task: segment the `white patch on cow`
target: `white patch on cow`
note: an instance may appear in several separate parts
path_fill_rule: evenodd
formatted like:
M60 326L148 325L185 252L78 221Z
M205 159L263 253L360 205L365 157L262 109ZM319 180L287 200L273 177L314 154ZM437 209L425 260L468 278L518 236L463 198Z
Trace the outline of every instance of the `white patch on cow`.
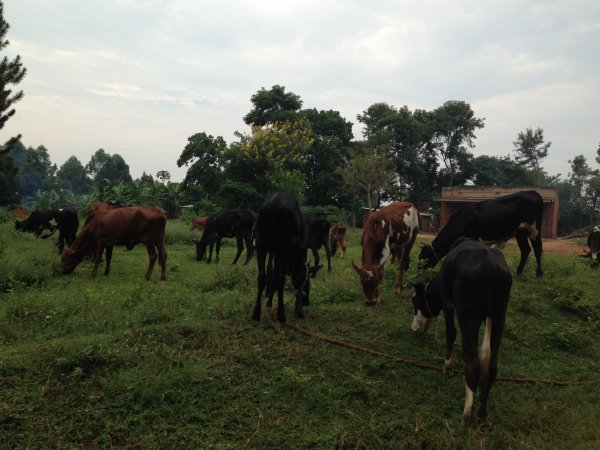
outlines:
M474 392L469 388L467 384L465 384L466 391L465 396L465 401L463 413L463 421L470 418L474 400Z
M416 208L412 207L403 215L403 220L408 232L407 242L411 240L413 232L418 229L418 216Z
M390 254L390 245L389 247L390 236L389 232L388 232L383 250L382 251L382 256L379 262L379 265L384 264L387 260Z
M369 279L374 277L374 275L373 271L369 270L366 270L364 271L369 278Z
M491 347L490 343L491 341L492 321L490 318L486 318L485 324L485 328L483 341L481 345L480 352L480 362L483 367L488 367L491 355Z
M426 318L421 312L421 310L417 310L417 314L414 316L411 328L413 332L420 332L418 331L426 332L432 322L432 318Z
M596 225L592 231L595 232L600 232L600 225L597 226Z
M57 222L53 217L52 219L48 221L48 223L51 227L55 227L57 226Z
M382 228L385 228L385 223L386 225L385 220L382 220L381 223L382 224Z
M598 261L598 257L599 253L594 253L592 254L592 258L594 261Z
M524 222L518 225L520 226L517 228L524 228L528 230L530 239L534 240L536 239L539 232L539 231L536 226L535 223L531 224Z

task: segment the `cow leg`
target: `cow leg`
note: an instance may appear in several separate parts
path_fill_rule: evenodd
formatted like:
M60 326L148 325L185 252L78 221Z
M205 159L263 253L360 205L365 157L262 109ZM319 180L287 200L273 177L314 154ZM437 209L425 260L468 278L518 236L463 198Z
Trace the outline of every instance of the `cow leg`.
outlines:
M112 258L113 248L113 246L107 246L106 249L106 263L105 267L104 276L108 276L110 272L110 262Z
M244 265L248 264L248 262L252 259L254 252L254 246L253 246L251 233L248 233L248 234L244 236L244 240L246 247L247 254L246 259L244 263Z
M528 230L524 228L519 228L516 233L516 239L521 253L521 257L519 265L516 272L516 275L520 275L522 272L526 262L531 249L528 242Z
M405 264L404 265L404 260L403 249L401 249L398 256L398 274L395 283L395 287L394 289L396 294L400 294L401 291L403 286L403 276Z
M278 298L278 303L277 318L279 322L286 322L285 308L284 306L283 295L285 280L285 268L283 263L282 265L282 259L281 255L276 255L274 263L274 273L275 282Z
M236 255L234 259L232 264L236 264L242 252L244 247L243 243L243 239L241 235L237 235L236 238L237 250Z
M150 280L151 275L153 271L154 266L158 257L158 253L154 244L152 243L146 243L146 248L148 253L149 259L149 264L148 269L145 276L146 280Z
M338 241L336 237L334 236L332 236L331 241L331 253L333 256L337 256L337 251Z
M308 275L306 271L306 265L303 264L302 266L293 268L292 271L292 284L294 288L295 292L295 312L296 318L300 319L304 319L303 306L308 304L308 295L304 291L305 286L309 286Z
M327 240L324 245L326 256L328 264L328 270L330 273L331 269L331 252L330 248L329 243Z
M347 243L345 239L341 242L340 246L342 250L341 255L342 259L345 258L345 254L347 246Z
M457 333L454 320L454 310L451 308L445 308L444 311L445 324L446 346L446 357L444 365L444 373L449 375L453 375L454 369L453 348Z
M105 245L105 242L101 240L98 240L96 246L94 264L94 266L92 270L92 277L96 277L99 264L101 260ZM109 267L110 263L110 261L108 258L108 254L107 257L107 264Z
M207 264L210 264L212 259L213 247L213 243L212 241L209 245L209 255L207 259Z
M62 254L63 249L64 251L65 239L63 233L59 229L59 235L57 244L58 248L58 251L59 255Z
M319 254L317 248L311 248L311 249L313 256L314 260L314 264L315 266L319 264L320 259Z
M538 232L536 238L531 240L531 242L536 260L537 265L536 270L536 277L540 277L543 275L541 266L542 248L542 243L541 234L542 233Z
M267 277L265 273L265 266L266 252L260 250L257 254L258 267L259 273L257 277L257 294L255 306L252 318L256 321L260 320L261 312L261 302L262 296L266 283Z
M215 263L219 262L220 258L221 239L223 238L219 237L216 240L216 250Z
M269 258L267 264L267 301L266 306L270 309L272 306L272 301L275 290L275 275L273 269L273 255L269 253Z
M458 319L461 330L462 350L465 367L465 400L461 424L463 426L469 424L471 420L475 393L478 386L480 365L477 353L477 349L478 331L479 323L475 323L475 318L464 318L459 314Z
M165 279L166 281L166 268L167 254L166 249L164 245L164 242L161 240L157 247L158 249L159 259L159 263L161 267L161 274L160 279L164 281Z

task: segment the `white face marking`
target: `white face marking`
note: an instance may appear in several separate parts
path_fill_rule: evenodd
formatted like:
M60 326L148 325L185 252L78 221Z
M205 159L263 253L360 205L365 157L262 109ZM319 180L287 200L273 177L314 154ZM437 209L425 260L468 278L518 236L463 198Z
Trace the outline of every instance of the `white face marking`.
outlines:
M480 362L483 367L488 367L491 355L491 346L490 346L492 326L492 321L490 318L486 318L485 324L485 328L483 341L481 345L480 352Z
M414 333L419 331L426 332L432 322L432 318L427 318L422 314L420 310L417 310L417 314L414 316L411 328Z
M57 225L57 221L53 218L50 220L49 220L48 224L52 227L58 226Z
M539 230L536 229L535 223L531 224L525 223L527 222L522 222L519 226L518 228L524 228L528 230L529 232L530 239L535 240L537 237Z
M374 275L373 271L369 270L366 270L364 271L369 278L373 278L374 276Z
M465 396L465 401L463 413L463 423L471 417L471 413L474 400L474 392L469 388L467 384L465 384L466 391Z

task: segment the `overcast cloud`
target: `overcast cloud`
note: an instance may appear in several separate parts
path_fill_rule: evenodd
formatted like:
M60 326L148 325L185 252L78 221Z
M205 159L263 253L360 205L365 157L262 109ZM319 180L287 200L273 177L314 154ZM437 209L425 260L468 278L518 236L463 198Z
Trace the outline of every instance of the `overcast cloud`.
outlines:
M568 175L568 160L582 153L595 168L594 156L600 142L600 4L597 0L517 1L444 1L272 0L258 1L134 0L5 0L4 18L10 25L6 55L20 54L29 74L19 86L26 95L16 106L17 112L4 128L4 138L22 132L25 146L45 145L58 167L74 154L84 165L98 148L121 155L129 165L133 177L168 169L174 181L182 180L186 169L175 166L189 136L201 131L233 141L235 131L249 131L241 118L251 110L250 97L260 89L279 84L302 98L304 108L335 109L354 124L355 139L363 138L356 117L376 101L400 107L434 109L450 99L468 101L478 117L485 117L485 128L478 131L474 154L508 155L518 134L528 127L544 129L544 138L553 143L544 164L549 173Z

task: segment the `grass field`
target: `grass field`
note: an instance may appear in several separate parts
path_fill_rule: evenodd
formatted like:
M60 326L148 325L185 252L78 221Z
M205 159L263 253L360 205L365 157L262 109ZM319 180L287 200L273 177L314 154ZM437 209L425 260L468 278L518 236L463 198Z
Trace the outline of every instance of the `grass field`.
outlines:
M459 338L456 344L458 369L454 378L330 344L280 326L266 308L260 323L250 320L256 293L256 259L247 266L232 266L234 242L223 246L219 264L197 263L188 223L170 220L167 230L167 281L160 283L156 269L150 282L144 279L147 262L145 248L115 249L110 277L90 278L91 264L84 261L71 276L54 275L60 260L51 242L13 231L13 223L0 223L0 448L191 448L295 448L355 448L600 449L600 384L557 386L535 383L498 382L492 389L487 424L460 427L464 391ZM544 253L544 277L536 280L533 260L529 261L522 276L514 281L500 354L499 376L516 376L578 381L600 376L600 300L597 287L600 274L575 255ZM349 261L360 258L359 232L351 233L347 259L334 259L332 273L322 270L313 282L306 320L294 319L292 292L286 291L287 321L316 333L400 357L442 366L444 357L444 327L442 319L424 336L410 332L412 310L409 287L398 297L393 294L394 269L386 268L381 306L363 307L360 283ZM510 268L517 268L517 247L508 243L505 252Z

